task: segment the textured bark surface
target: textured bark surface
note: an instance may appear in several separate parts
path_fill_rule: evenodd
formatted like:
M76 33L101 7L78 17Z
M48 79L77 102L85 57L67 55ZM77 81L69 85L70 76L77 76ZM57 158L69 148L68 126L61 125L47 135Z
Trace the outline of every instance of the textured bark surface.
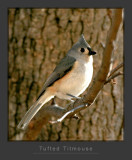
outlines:
M97 73L102 60L104 48L106 43L107 35L111 25L111 17L113 10L103 9L9 9L9 131L8 135L9 140L22 140L23 133L16 128L20 120L28 109L36 99L45 81L59 61L79 38L82 33L83 33L87 41L98 54L94 58L94 75ZM67 119L60 123L52 125L48 123L42 128L41 132L38 136L37 140L61 141L62 140L123 140L123 76L120 76L115 79L116 84L108 83L100 92L98 97L93 105L79 113L80 119ZM123 61L123 28L121 27L118 34L118 38L114 45L115 45L115 49L113 53L112 60L113 68ZM57 99L58 104L65 106L66 101Z

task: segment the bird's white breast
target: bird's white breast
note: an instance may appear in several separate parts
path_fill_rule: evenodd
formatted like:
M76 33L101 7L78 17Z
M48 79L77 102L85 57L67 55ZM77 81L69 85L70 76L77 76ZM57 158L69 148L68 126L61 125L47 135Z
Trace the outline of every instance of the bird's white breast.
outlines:
M83 64L79 64L80 71L78 72L77 77L78 77L76 83L78 87L76 94L77 93L76 97L77 96L78 96L84 92L89 85L92 79L93 71L93 60L92 55L90 58L92 59L88 62Z
M91 59L87 62L83 63L78 61L76 61L72 70L73 71L71 71L61 79L61 83L59 83L57 95L56 93L56 96L63 99L68 99L64 96L67 94L70 94L74 96L78 96L84 92L89 85L92 79L93 71L93 58L94 57L90 56Z

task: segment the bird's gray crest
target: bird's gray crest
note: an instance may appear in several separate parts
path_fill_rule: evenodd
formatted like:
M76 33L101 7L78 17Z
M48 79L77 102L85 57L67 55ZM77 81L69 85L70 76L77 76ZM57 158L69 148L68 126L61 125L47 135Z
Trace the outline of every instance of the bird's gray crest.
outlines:
M92 48L90 46L86 41L83 34L82 34L79 39L72 47L68 52L67 55L71 55L69 56L73 55L75 57L76 54L73 52L77 52L79 48L89 48L87 47Z
M82 34L78 42L79 43L81 44L79 45L86 45L87 47L91 47L90 46L86 41L84 35Z

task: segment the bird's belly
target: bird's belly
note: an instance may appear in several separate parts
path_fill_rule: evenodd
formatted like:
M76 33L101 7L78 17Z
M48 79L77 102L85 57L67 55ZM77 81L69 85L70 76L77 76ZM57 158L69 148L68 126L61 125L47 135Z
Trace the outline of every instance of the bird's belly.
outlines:
M62 99L70 99L70 97L66 95L69 94L70 94L74 96L78 96L84 92L89 85L91 81L93 73L93 68L91 64L89 64L89 66L84 67L86 68L80 68L80 70L75 70L73 73L72 70L70 74L70 72L65 76L61 79L58 87L58 91L56 92L56 96Z

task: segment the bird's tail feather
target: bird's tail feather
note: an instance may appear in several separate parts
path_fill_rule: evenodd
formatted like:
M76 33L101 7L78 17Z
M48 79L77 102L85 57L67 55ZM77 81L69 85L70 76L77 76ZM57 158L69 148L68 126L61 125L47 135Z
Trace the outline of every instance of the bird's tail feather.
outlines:
M54 97L52 96L48 96L46 93L44 96L39 98L30 108L24 116L20 122L17 127L20 129L23 129L24 130L28 125L32 119L41 108L41 107L51 99Z

